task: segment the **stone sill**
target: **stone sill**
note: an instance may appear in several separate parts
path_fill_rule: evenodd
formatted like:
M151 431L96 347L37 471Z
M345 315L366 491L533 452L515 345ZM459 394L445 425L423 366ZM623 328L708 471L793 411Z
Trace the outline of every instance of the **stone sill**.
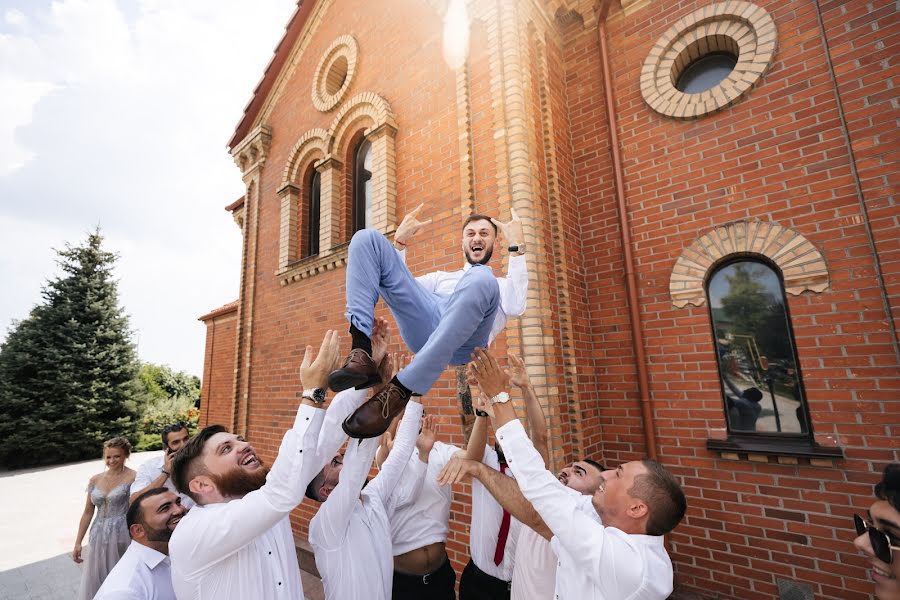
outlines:
M834 466L836 462L844 457L843 450L836 446L823 446L807 438L800 438L773 436L740 436L732 435L725 439L707 439L706 449L718 453L721 458L729 460L748 460L752 462L797 465L808 465L824 467Z
M280 284L284 286L294 282L309 278L323 272L330 271L346 266L348 253L349 241L323 253L305 258L290 264L283 269L278 270L275 274L279 279Z

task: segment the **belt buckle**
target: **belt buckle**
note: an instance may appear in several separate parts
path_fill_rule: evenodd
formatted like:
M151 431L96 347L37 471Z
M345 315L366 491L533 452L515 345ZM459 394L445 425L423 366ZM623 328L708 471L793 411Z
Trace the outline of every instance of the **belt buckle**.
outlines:
M423 585L428 585L430 584L429 579L432 577L433 573L426 573L426 574L422 576L422 581Z

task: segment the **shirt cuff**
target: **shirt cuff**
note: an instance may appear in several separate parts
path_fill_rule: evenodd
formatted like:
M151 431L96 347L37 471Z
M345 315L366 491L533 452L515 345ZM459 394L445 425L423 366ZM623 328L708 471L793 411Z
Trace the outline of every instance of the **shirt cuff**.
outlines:
M305 404L301 404L297 413L293 427L295 429L302 429L308 426L317 413L323 409Z

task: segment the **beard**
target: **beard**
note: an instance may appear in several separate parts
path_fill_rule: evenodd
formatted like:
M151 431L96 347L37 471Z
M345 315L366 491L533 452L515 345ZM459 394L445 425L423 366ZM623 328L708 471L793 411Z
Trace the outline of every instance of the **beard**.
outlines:
M254 471L247 471L242 468L237 467L226 473L214 475L210 474L210 478L216 486L221 495L227 498L239 498L262 487L265 483L268 472L268 468L262 465Z
M173 530L168 528L158 529L152 528L145 524L144 527L146 534L147 540L151 542L169 542L172 534Z
M471 256L471 251L467 248L465 254L467 262L473 265L478 264L482 265L486 265L492 257L493 246L485 251L484 257L479 261L474 260Z

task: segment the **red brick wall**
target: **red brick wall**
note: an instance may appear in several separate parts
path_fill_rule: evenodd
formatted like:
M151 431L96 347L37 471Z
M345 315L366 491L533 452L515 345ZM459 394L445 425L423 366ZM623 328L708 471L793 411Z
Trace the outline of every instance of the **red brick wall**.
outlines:
M774 17L780 36L775 63L751 95L720 114L687 123L664 118L650 110L640 96L639 75L643 60L657 38L679 18L707 4L703 2L671 2L665 11L649 8L609 20L613 81L639 287L638 291L661 460L684 479L689 499L688 518L670 539L677 580L685 587L716 598L771 598L777 594L775 576L809 583L817 598L865 598L872 588L852 544L851 513L871 504L872 485L884 463L897 460L898 439L889 435L900 419L900 380L851 165L814 2L761 2ZM736 218L774 221L802 233L822 251L829 266L831 290L788 298L816 439L833 436L845 450L846 459L826 468L721 460L704 448L710 430L725 427L707 308L672 308L667 283L675 259L697 236ZM593 335L602 452L608 462L632 459L644 454L625 300L624 277L612 185L602 86L598 81L596 31L572 27L566 34L567 88L583 251ZM887 2L868 17L851 18L846 12L870 13L854 3L826 3L826 26L840 43L839 81L856 151L871 157L858 163L885 270L896 269L896 208L890 195L887 162L896 151L895 128L878 123L897 120L886 93L896 66L883 70L889 51L879 53L879 42L896 51L897 16Z
M662 117L645 106L638 83L642 62L655 40L678 19L707 3L659 0L627 17L614 12L608 24L614 89L656 431L661 460L685 480L689 513L669 543L680 588L712 598L771 598L777 595L775 576L806 582L820 599L864 599L872 587L852 546L851 513L869 506L872 485L884 463L898 459L897 427L900 422L900 377L854 172L855 165L894 311L900 287L900 261L895 200L896 111L893 107L897 22L892 3L821 2L841 104L837 104L814 1L761 1L775 19L780 41L774 65L747 97L720 114L687 123ZM335 111L322 115L311 106L310 88L318 58L337 36L352 32L359 44L358 72L347 97L370 90L389 100L399 128L396 136L398 217L423 201L432 226L411 244L407 260L414 273L459 268L459 228L462 218L456 79L441 58L441 19L427 3L410 0L377 3L335 0L266 122L274 133L261 181L258 236L252 220L247 235L258 241L253 283L252 340L249 435L265 460L271 461L295 411L300 390L298 367L306 344L317 345L327 327L346 331L342 268L281 287L277 276L280 200L276 193L291 146L309 128L330 126ZM521 59L527 70L526 104L535 198L534 220L544 269L533 283L549 296L547 312L556 319L563 307L559 285L566 285L575 366L553 407L554 441L565 458L587 455L612 463L641 457L645 453L629 318L597 33L576 17L556 22L557 32L529 31L529 47ZM723 460L705 449L710 432L725 425L707 308L674 309L667 286L676 257L699 235L736 218L773 221L806 235L826 257L832 288L788 298L814 431L820 440L830 435L845 449L846 459L828 467ZM474 23L469 61L476 211L495 214L508 212L508 181L496 176L504 166L498 156L488 27ZM233 396L226 364L235 339L209 324L204 391L212 415L228 423ZM441 438L462 446L453 372L448 369L425 400L428 411L442 415ZM468 558L469 486L455 496L448 547L458 571ZM303 533L316 507L306 502L292 515L296 531ZM512 323L498 345L519 347L517 326ZM546 332L558 350L565 342L562 325ZM551 373L562 373L562 349L548 358ZM853 158L840 119L840 105L846 114ZM556 173L549 172L549 150L556 158ZM544 108L552 117L552 130L545 129ZM243 289L247 309L251 285Z
M234 358L236 335L236 315L237 309L236 305L226 312L204 319L207 329L204 368L201 393L200 428L212 424L222 424L230 428L233 419L232 408L235 363Z

